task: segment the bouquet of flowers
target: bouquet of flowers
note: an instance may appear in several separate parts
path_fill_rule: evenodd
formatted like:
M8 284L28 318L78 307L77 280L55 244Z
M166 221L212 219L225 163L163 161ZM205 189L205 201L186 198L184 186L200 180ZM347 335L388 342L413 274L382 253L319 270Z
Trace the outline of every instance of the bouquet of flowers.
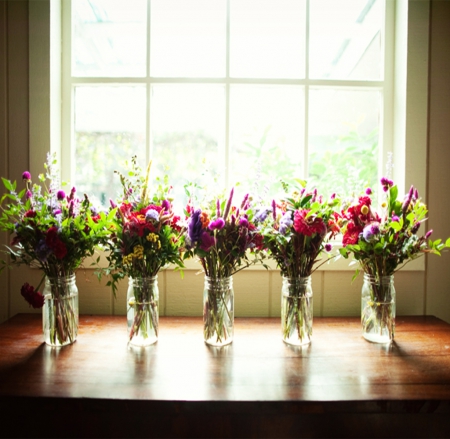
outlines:
M76 335L78 314L72 307L70 300L64 300L70 293L68 284L60 280L71 278L87 256L92 256L98 246L106 242L109 233L108 226L110 220L105 212L96 211L86 194L82 199L77 198L75 186L67 194L62 188L58 175L55 156L49 154L45 164L46 174L38 175L42 186L32 183L31 176L28 170L21 175L26 186L17 194L17 183L3 178L3 184L8 192L1 197L2 214L0 218L0 229L9 232L13 235L12 242L5 252L9 257L9 262L3 261L3 269L7 265L19 265L23 264L40 269L43 273L42 280L36 289L26 282L21 289L22 296L35 308L43 307L45 300L51 303L48 317L55 325L44 320L44 325L49 324L50 344L63 344L74 341ZM46 276L50 283L51 292L45 296L38 291Z
M312 294L310 284L310 275L322 264L318 264L323 250L329 254L333 246L329 242L339 231L337 210L341 202L334 193L328 200L318 194L316 189L306 190L306 182L299 180L300 185L289 195L278 201L273 200L271 206L262 210L257 214L263 222L261 229L269 256L275 260L283 278L282 305L282 324L283 340L292 344L302 344L309 341L312 334ZM283 184L285 191L289 193L289 185ZM328 262L326 258L322 263Z
M117 287L117 282L128 276L135 284L130 284L128 302L129 338L132 343L138 343L136 336L141 338L143 343L150 342L151 336L158 337L158 303L156 277L160 269L172 263L178 268L183 268L181 249L183 229L179 216L175 215L172 208L171 190L166 177L162 181L158 179L153 195L150 195L149 178L151 166L150 161L145 177L137 162L137 158L133 156L131 167L126 177L118 172L123 190L121 197L116 201L111 201L112 212L115 212L111 237L108 244L110 253L107 259L109 263L105 271L111 279L108 283L115 294Z
M342 215L344 224L342 228L343 236L343 246L340 250L341 255L347 259L351 254L359 264L370 283L368 290L368 296L363 306L362 315L363 331L368 332L377 327L380 331L384 327L391 328L391 338L393 334L395 311L391 308L396 305L393 301L391 283L385 279L390 277L406 263L426 253L440 254L443 249L450 246L450 237L445 244L441 239L431 240L432 229L421 236L417 234L428 213L427 207L421 200L417 190L412 186L402 201L398 199L398 187L388 178L382 177L381 182L384 196L384 200L379 211L374 208L371 197L372 193L370 188L366 189L365 194L352 201L344 208ZM360 269L357 269L354 278L358 275Z
M211 340L210 344L224 344L231 341L233 326L233 304L231 276L263 259L263 240L255 222L254 212L251 206L251 197L247 194L239 205L233 205L234 187L227 198L217 197L196 206L190 201L186 207L187 225L187 230L185 234L185 258L198 256L206 276L205 281L204 306L204 331L205 341Z

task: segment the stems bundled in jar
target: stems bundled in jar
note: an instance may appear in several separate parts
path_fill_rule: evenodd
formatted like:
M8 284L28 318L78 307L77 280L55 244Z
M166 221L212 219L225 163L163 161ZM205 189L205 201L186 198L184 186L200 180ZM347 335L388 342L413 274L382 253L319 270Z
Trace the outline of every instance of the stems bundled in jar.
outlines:
M204 341L211 345L220 346L231 343L233 338L234 306L233 281L232 277L222 278L210 278L205 275L205 284L203 300L204 304L203 312L204 328Z
M313 295L311 285L311 276L306 277L290 278L283 278L281 311L282 331L282 338L286 343L296 345L301 345L309 343L312 337L313 311Z
M396 313L395 304L395 290L393 280L394 276L382 276L378 279L374 276L364 274L364 281L362 290L361 305L361 320L363 333L363 337L370 341L382 343L393 341L395 333L395 317Z
M143 346L151 344L157 341L159 330L159 313L158 309L159 299L159 292L157 282L157 276L146 278L130 278L127 299L128 306L127 315L129 334L129 342L134 345Z
M76 340L78 332L78 291L75 281L75 275L58 278L46 278L44 293L45 301L43 311L43 323L44 339L46 343L52 346L62 346L73 343Z

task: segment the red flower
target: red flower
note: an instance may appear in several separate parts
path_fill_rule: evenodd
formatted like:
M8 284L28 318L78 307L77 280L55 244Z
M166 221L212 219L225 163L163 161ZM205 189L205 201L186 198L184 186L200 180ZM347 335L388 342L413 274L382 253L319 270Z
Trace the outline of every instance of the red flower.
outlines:
M363 228L356 225L352 222L349 222L347 226L347 230L343 236L343 246L356 244L358 241L360 233L363 231Z
M30 305L34 308L42 308L43 305L45 300L43 295L32 286L27 283L26 283L22 286L21 290L21 294Z
M306 216L310 211L305 209L303 210L297 210L294 215L294 222L293 226L295 231L300 234L307 236L311 236L316 233L321 236L325 236L327 232L326 226L321 218L314 215Z
M47 230L46 239L46 243L48 247L52 250L57 258L61 259L65 257L67 253L67 249L64 243L60 239L58 235L58 231L57 227L53 226Z

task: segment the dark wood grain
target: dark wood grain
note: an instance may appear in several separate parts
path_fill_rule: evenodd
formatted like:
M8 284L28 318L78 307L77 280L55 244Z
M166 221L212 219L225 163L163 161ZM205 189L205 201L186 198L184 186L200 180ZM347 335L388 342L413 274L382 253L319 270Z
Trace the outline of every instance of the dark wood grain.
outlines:
M155 345L142 349L127 347L126 319L118 316L80 316L78 340L72 345L61 348L51 348L42 342L41 316L21 314L0 325L0 407L7 420L8 436L79 437L360 437L450 437L450 325L432 316L397 317L396 342L388 346L370 343L362 339L359 318L315 318L312 344L302 348L290 347L281 341L279 319L257 318L236 318L233 344L222 348L207 347L202 340L202 318L166 317L160 318L160 339ZM78 420L73 422L70 430L61 434L65 418L73 413ZM150 432L145 427L148 420L153 424ZM28 423L20 422L25 412ZM45 424L49 416L53 423Z

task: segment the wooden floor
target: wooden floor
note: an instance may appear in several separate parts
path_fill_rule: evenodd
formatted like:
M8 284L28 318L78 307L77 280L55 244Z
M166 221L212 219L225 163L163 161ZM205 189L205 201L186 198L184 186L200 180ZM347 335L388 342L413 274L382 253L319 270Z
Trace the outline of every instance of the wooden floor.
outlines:
M19 314L0 326L0 405L2 437L450 437L450 325L434 317L397 317L396 342L390 345L373 344L362 339L359 318L315 318L312 344L302 348L289 347L280 340L280 319L256 318L235 318L235 337L232 345L221 348L208 347L202 340L202 318L160 318L160 338L155 345L142 349L127 347L126 317L81 315L78 339L72 346L52 348L42 343L41 315Z

